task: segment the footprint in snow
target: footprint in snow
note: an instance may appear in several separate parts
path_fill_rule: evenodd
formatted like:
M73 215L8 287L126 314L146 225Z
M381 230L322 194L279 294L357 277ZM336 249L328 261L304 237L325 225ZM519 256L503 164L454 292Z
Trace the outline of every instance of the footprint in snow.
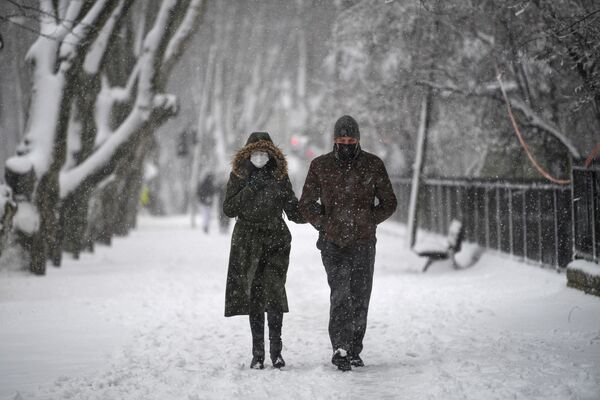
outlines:
M413 352L406 352L406 354L407 356L415 358L418 357L418 354L417 354Z

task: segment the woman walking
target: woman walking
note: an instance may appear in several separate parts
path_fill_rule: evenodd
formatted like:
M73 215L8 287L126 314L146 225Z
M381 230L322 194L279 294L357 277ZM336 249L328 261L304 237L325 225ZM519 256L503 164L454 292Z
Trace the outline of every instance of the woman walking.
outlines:
M281 353L282 349L281 331L284 312L288 312L285 284L288 266L291 241L291 235L282 217L284 211L289 220L299 223L305 223L297 209L298 201L293 191L287 172L287 162L281 150L274 145L268 133L264 132L253 132L243 148L237 152L232 162L232 170L227 186L223 210L228 217L237 219L232 236L226 288L225 316L249 315L252 338L252 359L250 368L263 370L265 356L264 333L265 311L267 315L270 347L269 351L273 367L280 368L286 365Z

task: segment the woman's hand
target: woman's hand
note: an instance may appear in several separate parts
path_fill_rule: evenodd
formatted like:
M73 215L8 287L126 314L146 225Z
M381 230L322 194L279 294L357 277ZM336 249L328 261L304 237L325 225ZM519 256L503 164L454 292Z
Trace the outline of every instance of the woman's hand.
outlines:
M258 174L257 173L250 175L247 181L247 185L254 191L259 191L265 188L267 182L262 174Z

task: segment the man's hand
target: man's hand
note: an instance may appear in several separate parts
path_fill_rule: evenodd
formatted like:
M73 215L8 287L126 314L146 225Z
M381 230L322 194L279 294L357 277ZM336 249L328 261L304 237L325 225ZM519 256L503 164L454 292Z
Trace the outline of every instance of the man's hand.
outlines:
M322 205L316 202L312 202L308 207L308 211L312 214L317 215L322 215L323 213L323 209Z

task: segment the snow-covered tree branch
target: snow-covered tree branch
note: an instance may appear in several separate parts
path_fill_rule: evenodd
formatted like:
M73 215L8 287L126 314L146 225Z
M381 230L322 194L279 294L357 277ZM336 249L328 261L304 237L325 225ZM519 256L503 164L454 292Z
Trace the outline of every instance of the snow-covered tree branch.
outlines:
M60 20L54 1L40 0L40 38L30 47L27 57L33 68L33 96L31 102L27 129L21 153L6 162L8 184L20 190L15 192L23 205L19 207L15 220L22 223L15 223L15 227L21 236L21 243L30 256L28 261L31 272L41 274L45 272L45 264L48 251L47 240L55 235L56 217L55 209L58 199L58 172L65 160L67 129L71 109L70 96L78 70L81 66L85 52L98 34L97 26L102 26L117 4L116 0L98 0L88 10L83 2L74 0L69 3L64 20ZM31 181L31 171L35 177L33 185L24 185L22 181ZM27 220L33 219L39 220L39 224L28 224ZM18 214L27 212L23 210L32 210L27 218ZM21 191L25 186L29 188L28 192Z
M551 135L560 141L568 151L570 155L577 159L581 158L581 154L573 143L560 129L537 113L525 102L514 96L510 96L510 101L513 108L520 111L525 119L528 125L535 127ZM416 83L443 92L450 92L460 94L467 97L485 97L493 99L499 102L505 102L500 95L500 89L497 84L491 83L483 85L479 88L461 88L454 84L439 84L435 82L421 80ZM510 82L505 85L507 91L515 89L519 86L514 82Z
M177 38L168 36L172 30L173 16L180 4L177 0L163 1L153 27L147 34L144 41L143 50L128 80L127 88L109 88L107 81L103 79L103 88L99 98L102 102L97 105L97 126L103 128L100 132L103 139L93 154L76 167L61 174L61 197L65 198L87 180L93 186L108 176L116 165L117 159L128 153L127 145L134 142L146 124L150 123L152 117L167 117L175 114L177 110L176 97L162 93L157 93L155 83L164 72L165 62L172 63L181 53L180 47L192 32L191 26L200 15L201 1L192 1L188 6L183 21L188 27L176 31ZM130 98L133 81L137 89L132 111L114 131L110 131L111 109L117 101L125 101Z

